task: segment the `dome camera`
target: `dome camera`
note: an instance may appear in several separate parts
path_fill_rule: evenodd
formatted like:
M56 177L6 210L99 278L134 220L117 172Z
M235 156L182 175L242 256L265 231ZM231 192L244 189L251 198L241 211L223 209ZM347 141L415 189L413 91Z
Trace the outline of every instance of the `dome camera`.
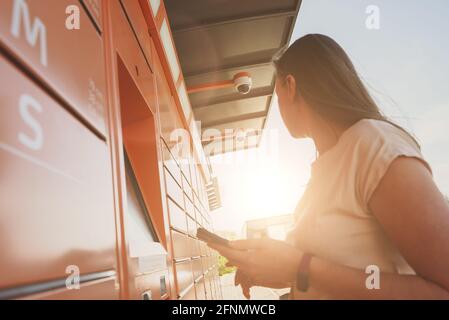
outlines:
M249 73L245 72L240 72L234 76L234 85L237 91L242 94L247 94L251 91L252 85L252 79Z

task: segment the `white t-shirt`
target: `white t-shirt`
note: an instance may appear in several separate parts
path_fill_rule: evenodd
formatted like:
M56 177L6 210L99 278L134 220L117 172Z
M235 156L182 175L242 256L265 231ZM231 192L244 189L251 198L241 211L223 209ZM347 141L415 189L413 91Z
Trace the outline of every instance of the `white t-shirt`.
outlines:
M374 215L370 211L368 204L370 198L391 163L398 157L402 156L418 158L432 172L430 167L423 157L418 147L408 135L398 128L384 121L369 119L362 119L342 133L336 145L319 157L312 165L312 171L309 183L295 210L296 224L288 235L287 241L296 246L302 251L338 264L364 270L371 265L379 266L381 272L387 272L405 274L414 274L413 270L403 258L395 246L389 239ZM306 294L292 289L291 299L318 299L333 298L317 292L312 286Z

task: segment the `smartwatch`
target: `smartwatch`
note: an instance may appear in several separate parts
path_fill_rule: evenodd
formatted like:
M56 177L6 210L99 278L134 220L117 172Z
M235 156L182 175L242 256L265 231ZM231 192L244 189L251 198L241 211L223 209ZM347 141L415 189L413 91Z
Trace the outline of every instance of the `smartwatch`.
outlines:
M305 253L304 253L302 257L298 268L296 280L296 289L302 292L307 292L307 291L309 287L309 274L310 264L313 256L311 254Z

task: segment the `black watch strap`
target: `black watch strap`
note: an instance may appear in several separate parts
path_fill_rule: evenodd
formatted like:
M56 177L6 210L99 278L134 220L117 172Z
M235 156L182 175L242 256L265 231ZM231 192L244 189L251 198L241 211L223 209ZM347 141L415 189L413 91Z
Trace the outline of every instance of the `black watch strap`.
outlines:
M309 274L310 264L313 256L307 253L304 253L301 259L298 269L296 280L296 284L297 290L301 291L302 292L307 292L307 291L309 287Z

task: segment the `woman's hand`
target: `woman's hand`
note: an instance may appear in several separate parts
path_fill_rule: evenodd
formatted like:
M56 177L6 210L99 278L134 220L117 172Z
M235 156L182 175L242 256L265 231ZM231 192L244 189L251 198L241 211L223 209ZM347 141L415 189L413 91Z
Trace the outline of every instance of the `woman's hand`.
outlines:
M247 240L230 241L230 247L227 247L215 244L208 244L211 248L216 250L229 260L229 265L237 266L236 284L240 284L246 297L249 297L249 289L253 286L261 286L275 288L285 288L290 287L295 278L299 262L302 256L302 252L285 242L271 239L251 239Z
M262 279L262 281L257 281L244 273L242 270L238 269L237 270L234 281L235 286L236 286L240 285L242 290L243 295L248 299L250 299L250 289L253 287L257 286L273 288L278 289L282 289L288 287L283 283L278 283L274 282L269 279ZM229 262L227 265L231 266L230 265Z
M242 290L243 295L248 299L250 299L250 291L251 287L255 286L255 283L251 281L251 279L240 270L237 270L235 276L234 281L234 285L236 286L240 285ZM229 262L228 265L230 265Z

